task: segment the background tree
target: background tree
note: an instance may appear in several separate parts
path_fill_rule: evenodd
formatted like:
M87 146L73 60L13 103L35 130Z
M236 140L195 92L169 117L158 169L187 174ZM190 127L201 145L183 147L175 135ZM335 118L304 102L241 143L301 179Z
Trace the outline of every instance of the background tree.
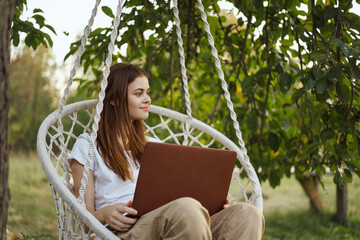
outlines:
M268 180L273 187L278 186L284 176L289 177L293 171L306 190L311 186L311 181L304 180L304 176L311 174L316 176L315 183L329 169L334 175L334 181L340 192L346 182L351 182L354 173L360 176L360 141L359 137L360 117L359 81L360 17L356 14L350 12L353 6L353 0L274 0L266 1L256 0L230 1L240 13L236 17L236 21L227 21L230 15L222 13L216 0L203 0L204 4L226 76L239 118L251 161L257 171L261 181ZM150 74L151 85L154 89L152 97L155 104L183 111L185 106L183 102L175 31L173 31L174 17L168 1L135 0L124 3L127 9L122 16L120 29L124 32L117 43L118 49L127 48L125 57L119 52L114 54L112 59L137 63L143 66ZM196 9L196 1L182 0L179 5L189 82L191 86L191 91L194 116L217 128L234 140L236 139L219 84L210 49L199 13ZM111 28L104 27L93 30L85 53L82 60L85 72L91 71L96 76L100 76L110 37ZM88 80L80 79L80 91L96 89L98 78ZM321 204L316 203L317 196L308 192L314 204L321 212ZM74 42L68 56L75 53L81 42ZM109 7L102 7L103 12L113 19L114 15Z
M10 62L10 77L9 94L10 98L9 121L9 144L10 150L23 151L36 150L36 143L37 131L41 123L50 112L54 111L58 101L57 97L58 93L54 85L53 79L55 74L56 65L53 56L46 47L40 47L35 51L25 47L20 54L16 55Z
M21 32L34 36L25 42L27 46L31 46L35 49L40 44L47 46L52 44L50 37L44 37L48 34L36 34L42 32L41 28L45 27L45 21L41 21L41 17L37 17L35 15L41 16L41 10L40 10L32 16L37 24L28 25L29 20L21 20L20 16L23 9L26 4L26 0L0 0L0 80L0 239L6 239L6 232L7 216L10 198L10 193L8 185L8 155L9 151L8 144L8 122L9 100L8 90L9 82L10 43L10 36L16 37ZM22 28L23 24L29 27ZM51 26L48 26L48 28L53 30ZM11 27L13 27L12 33L11 31Z

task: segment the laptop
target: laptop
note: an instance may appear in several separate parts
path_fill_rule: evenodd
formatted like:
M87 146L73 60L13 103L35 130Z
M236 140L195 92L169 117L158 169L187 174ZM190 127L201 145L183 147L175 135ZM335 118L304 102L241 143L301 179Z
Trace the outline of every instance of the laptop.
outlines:
M208 210L210 215L212 215L223 209L223 205L225 204L233 170L236 159L236 151L196 147L172 144L151 142L146 142L140 164L140 169L133 200L133 208L138 211L137 217L145 214L167 203L182 197L191 197L197 200Z

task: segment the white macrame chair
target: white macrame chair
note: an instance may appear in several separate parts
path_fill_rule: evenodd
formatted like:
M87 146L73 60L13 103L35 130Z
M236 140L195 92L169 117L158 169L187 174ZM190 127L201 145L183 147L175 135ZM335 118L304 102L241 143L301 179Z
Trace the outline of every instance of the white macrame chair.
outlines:
M49 181L56 205L59 233L59 239L91 239L96 235L102 239L119 239L107 229L90 213L85 209L84 196L91 161L94 149L94 143L97 136L97 130L110 68L115 41L122 11L123 0L119 0L109 47L109 53L105 63L104 77L101 84L101 90L99 94L99 100L91 100L79 102L64 106L82 54L101 0L96 0L95 6L81 42L70 76L58 109L47 117L40 126L37 141L38 156ZM213 147L232 150L236 151L240 168L235 167L228 196L232 203L244 201L253 204L262 211L263 207L263 201L260 184L256 173L249 160L236 116L218 56L210 30L201 0L197 0L198 5L215 61L216 66L236 133L238 140L239 147L224 135L210 126L192 117L189 90L187 82L184 53L182 41L177 0L173 0L173 10L175 18L175 25L178 38L180 62L186 102L186 115L172 110L152 105L150 109L150 115L152 126L145 122L147 133L151 136L166 142L204 147ZM74 196L72 178L68 161L68 157L74 142L79 134L92 130L90 147L78 199ZM90 230L86 232L84 224L88 226Z

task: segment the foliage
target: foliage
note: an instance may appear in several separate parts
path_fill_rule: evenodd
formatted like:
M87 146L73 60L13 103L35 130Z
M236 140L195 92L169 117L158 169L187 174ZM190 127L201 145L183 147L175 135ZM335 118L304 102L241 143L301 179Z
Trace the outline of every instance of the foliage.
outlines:
M35 52L28 48L24 47L21 54L16 55L10 62L9 93L10 98L9 119L9 145L11 150L35 150L37 131L41 123L49 113L55 110L55 105L58 99L57 97L58 93L51 80L55 70L56 65L51 64L52 56L50 52L43 47L38 48Z
M26 34L25 41L26 46L31 47L36 50L39 45L48 46L52 47L53 42L49 34L43 31L44 28L49 30L56 35L56 31L51 25L47 24L45 19L43 15L43 11L40 9L34 9L33 14L30 19L22 20L21 17L24 10L27 6L27 0L21 0L19 4L16 7L14 14L11 36L11 39L14 46L18 46L21 41L21 37L20 34L22 33Z
M268 179L272 187L279 185L281 179L285 176L289 177L293 167L298 178L311 171L321 177L328 167L334 174L334 182L342 186L345 181L351 182L354 173L360 176L360 96L360 70L359 66L360 54L360 17L349 11L353 6L351 0L297 0L277 0L265 1L255 0L231 1L240 12L236 17L220 9L217 2L213 0L203 0L204 5L226 77L247 147L250 158L262 182ZM121 38L116 44L119 50L125 47L127 51L124 57L119 51L112 56L114 61L132 62L143 66L150 75L150 83L153 89L152 98L155 104L184 111L184 101L182 96L176 34L172 27L174 23L174 16L168 0L159 0L155 2L146 0L134 0L125 2L126 9L121 18L120 28ZM179 1L188 78L190 83L194 116L210 124L223 132L236 142L236 138L220 87L214 62L196 3L189 0ZM85 72L92 72L95 76L99 76L103 67L111 31L111 27L103 27L92 30L82 61ZM99 78L88 80L80 79L80 91L97 89ZM81 43L73 43L67 57L75 53ZM103 12L113 19L114 14L109 7L102 7Z

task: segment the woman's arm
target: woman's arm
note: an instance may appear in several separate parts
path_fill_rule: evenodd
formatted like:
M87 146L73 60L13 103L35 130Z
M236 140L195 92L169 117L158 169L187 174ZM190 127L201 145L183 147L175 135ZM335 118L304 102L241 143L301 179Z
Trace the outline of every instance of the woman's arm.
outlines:
M95 211L95 193L94 174L92 170L89 170L88 182L86 188L84 196L85 205L87 210L91 213L103 224L108 223L112 228L117 230L124 231L130 229L137 219L124 216L124 213L127 213L131 215L136 215L137 211L132 208L132 201L130 201L126 204L120 204L122 203L106 206ZM81 186L81 181L83 174L84 170L84 166L74 159L71 159L71 168L73 176L74 182L75 197L79 197L79 190Z

